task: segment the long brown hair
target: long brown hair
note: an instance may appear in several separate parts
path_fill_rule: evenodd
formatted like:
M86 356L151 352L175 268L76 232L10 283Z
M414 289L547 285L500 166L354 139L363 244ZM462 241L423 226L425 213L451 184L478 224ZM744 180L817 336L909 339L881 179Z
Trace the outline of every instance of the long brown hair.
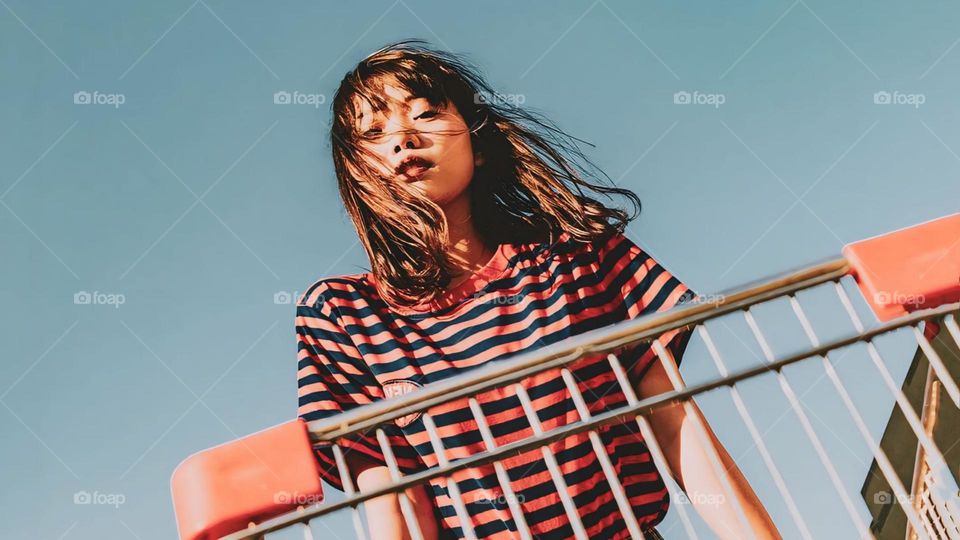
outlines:
M448 254L448 225L440 207L402 182L385 177L372 166L373 154L363 146L355 122L362 100L377 109L386 105L383 87L389 85L427 99L434 107L452 101L469 127L474 151L483 153L484 164L476 169L469 187L472 219L482 241L492 249L503 243L551 242L564 230L577 242L597 242L623 230L640 212L640 199L630 190L616 187L606 174L587 159L579 148L580 140L565 133L542 115L499 98L477 69L460 56L433 49L421 40L406 40L387 45L364 59L343 78L331 104L333 117L329 135L340 196L371 262L379 293L388 302L401 306L428 302L450 285L455 268ZM632 205L632 213L607 206L584 193L584 188L610 198L611 193L626 197ZM591 177L607 181L611 186L585 181Z

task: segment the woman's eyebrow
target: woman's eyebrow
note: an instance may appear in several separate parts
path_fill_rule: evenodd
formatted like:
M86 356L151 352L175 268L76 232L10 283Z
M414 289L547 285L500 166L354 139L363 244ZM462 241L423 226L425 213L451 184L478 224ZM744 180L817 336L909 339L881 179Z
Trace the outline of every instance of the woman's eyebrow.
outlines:
M407 112L411 109L410 102L422 98L415 96L409 96L400 103L400 107L403 111ZM371 107L373 114L379 113L388 108L386 100L384 105L375 104L371 104ZM357 120L361 119L365 116L362 111L358 111ZM390 99L389 103L395 103L396 101Z

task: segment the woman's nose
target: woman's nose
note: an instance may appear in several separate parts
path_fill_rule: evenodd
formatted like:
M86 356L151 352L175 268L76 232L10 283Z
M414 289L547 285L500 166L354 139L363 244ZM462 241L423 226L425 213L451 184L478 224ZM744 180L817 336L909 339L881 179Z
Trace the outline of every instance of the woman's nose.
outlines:
M404 149L414 149L420 147L420 139L417 133L413 132L401 132L400 137L393 147L394 153L399 153Z

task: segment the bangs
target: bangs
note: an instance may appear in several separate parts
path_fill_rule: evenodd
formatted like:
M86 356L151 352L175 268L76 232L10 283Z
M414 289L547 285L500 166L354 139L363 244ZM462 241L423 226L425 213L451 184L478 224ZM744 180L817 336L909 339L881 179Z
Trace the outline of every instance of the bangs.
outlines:
M401 58L393 61L389 61L367 66L367 69L357 70L354 76L347 79L340 95L340 103L334 102L336 121L347 134L355 135L364 103L368 104L374 112L383 111L394 100L384 92L384 88L390 86L407 93L411 99L424 98L433 106L442 106L451 98L446 89L454 85L455 77L438 66L431 63L411 58Z

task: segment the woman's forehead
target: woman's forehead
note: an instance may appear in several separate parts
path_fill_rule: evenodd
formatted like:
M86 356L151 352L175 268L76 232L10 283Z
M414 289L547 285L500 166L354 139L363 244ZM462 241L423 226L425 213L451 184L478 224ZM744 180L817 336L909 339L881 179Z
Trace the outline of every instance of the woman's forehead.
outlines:
M362 121L371 117L388 109L400 112L409 112L415 102L420 99L427 100L427 97L416 96L407 91L393 87L384 87L383 95L374 102L364 96L358 95L353 98L354 103L355 121Z

